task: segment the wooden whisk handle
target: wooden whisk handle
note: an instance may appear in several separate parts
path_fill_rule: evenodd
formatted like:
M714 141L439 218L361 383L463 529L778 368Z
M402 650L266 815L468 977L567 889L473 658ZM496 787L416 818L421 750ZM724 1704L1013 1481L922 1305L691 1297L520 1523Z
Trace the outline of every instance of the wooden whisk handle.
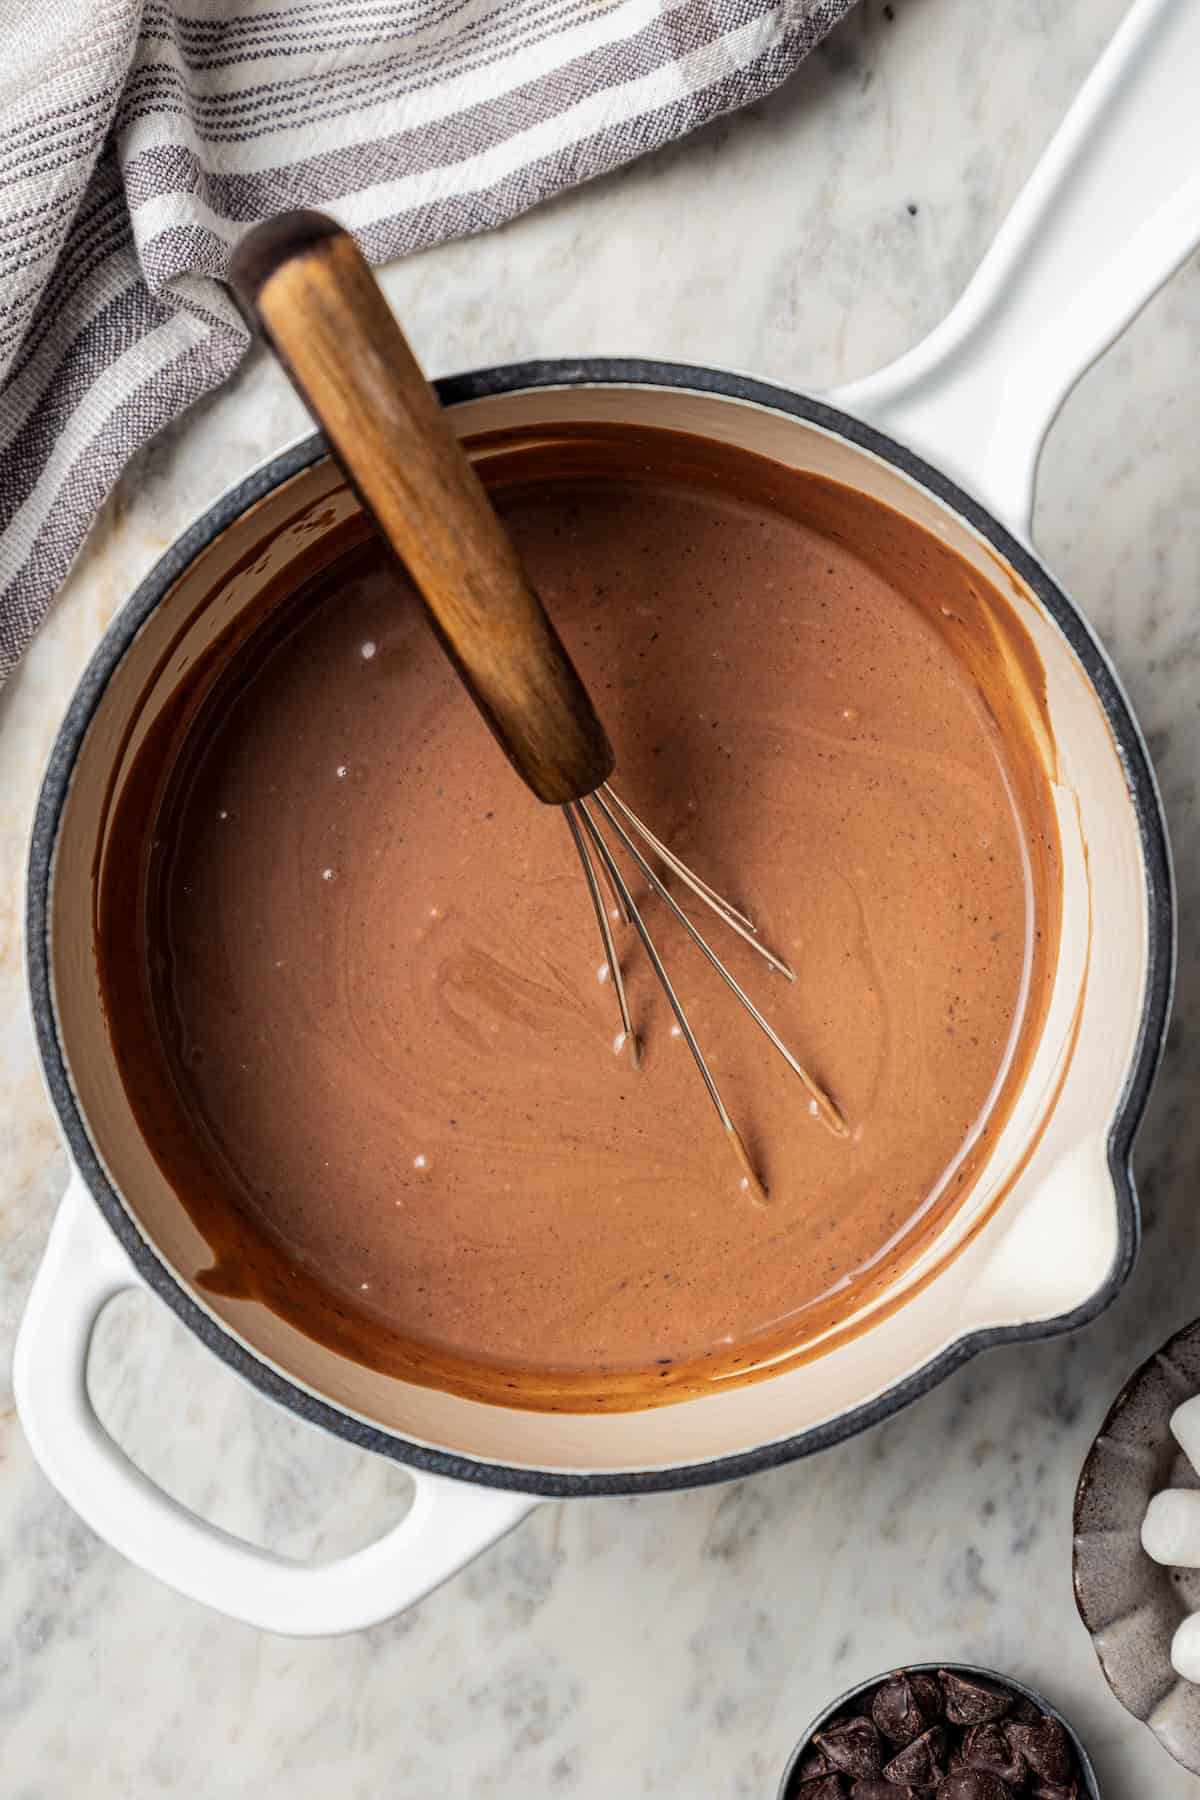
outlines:
M408 571L459 674L518 772L541 801L562 805L592 792L611 774L615 758L593 705L480 482L352 237L321 213L300 210L266 222L244 237L232 259L230 279L239 300L270 341L387 543Z

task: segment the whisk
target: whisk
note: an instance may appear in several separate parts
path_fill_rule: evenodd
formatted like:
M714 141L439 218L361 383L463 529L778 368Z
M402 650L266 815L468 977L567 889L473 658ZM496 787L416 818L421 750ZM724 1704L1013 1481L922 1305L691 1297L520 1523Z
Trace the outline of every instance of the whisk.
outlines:
M510 761L539 800L562 808L594 911L622 1026L622 1046L637 1063L639 1048L603 887L609 890L616 919L639 938L739 1164L742 1188L761 1200L766 1192L655 944L618 856L664 905L804 1086L813 1113L840 1136L847 1128L831 1097L803 1066L725 965L667 885L671 877L723 926L751 945L770 968L792 981L792 969L760 940L753 922L691 869L644 823L610 785L616 758L588 693L364 259L348 234L322 214L304 210L281 216L251 230L234 252L230 279L240 302L273 346L383 537L414 581L446 652Z

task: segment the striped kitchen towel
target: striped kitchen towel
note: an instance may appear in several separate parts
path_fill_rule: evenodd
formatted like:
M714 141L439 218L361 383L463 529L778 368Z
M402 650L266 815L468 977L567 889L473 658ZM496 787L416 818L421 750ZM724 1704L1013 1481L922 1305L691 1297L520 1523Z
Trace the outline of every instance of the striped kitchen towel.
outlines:
M612 168L762 94L781 82L853 0L189 0L0 0L0 681L15 665L125 461L163 425L237 367L248 333L222 284L230 247L253 221L297 205L321 206L351 228L374 263L500 223L556 192Z

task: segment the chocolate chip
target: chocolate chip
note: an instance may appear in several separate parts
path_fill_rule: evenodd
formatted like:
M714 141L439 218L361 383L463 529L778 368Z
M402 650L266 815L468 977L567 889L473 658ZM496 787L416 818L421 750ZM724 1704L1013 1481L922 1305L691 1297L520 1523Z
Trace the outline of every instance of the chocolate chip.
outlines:
M946 1669L935 1678L923 1671L896 1670L835 1716L804 1749L787 1800L1087 1800L1071 1737L1056 1718L1045 1714L1024 1697L988 1679Z
M971 1727L962 1740L961 1754L964 1767L995 1774L1010 1784L1020 1783L1024 1779L1026 1765L1023 1756L1012 1744L1004 1727L994 1722Z
M913 1672L908 1677L914 1696L928 1725L942 1717L944 1709L943 1690L936 1676L923 1672Z
M884 1769L885 1778L891 1783L905 1783L918 1787L933 1786L946 1771L946 1739L942 1727L935 1725L897 1753Z
M946 1671L939 1671L939 1677L944 1695L946 1719L962 1727L999 1720L1010 1711L1013 1698L1011 1692L1002 1690L979 1678L968 1678Z
M936 1800L1013 1800L1013 1791L1001 1778L990 1773L969 1769L962 1772L947 1775L936 1789Z
M847 1784L843 1776L837 1773L828 1773L813 1780L804 1781L793 1790L796 1800L845 1800L848 1793Z
M1014 1751L1022 1757L1033 1775L1050 1784L1064 1784L1072 1777L1074 1760L1066 1731L1058 1720L1043 1716L1036 1725L1008 1721L1005 1727L1005 1734Z
M920 1702L912 1679L903 1674L898 1674L883 1683L877 1691L872 1702L871 1715L878 1730L893 1743L904 1746L911 1742L925 1731L936 1715L925 1711Z
M858 1780L881 1775L884 1759L882 1740L872 1721L865 1718L852 1718L817 1733L815 1741L833 1767Z

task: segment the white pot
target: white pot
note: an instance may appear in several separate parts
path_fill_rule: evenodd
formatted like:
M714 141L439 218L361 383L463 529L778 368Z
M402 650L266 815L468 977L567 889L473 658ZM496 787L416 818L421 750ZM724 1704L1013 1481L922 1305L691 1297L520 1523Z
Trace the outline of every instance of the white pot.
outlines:
M91 947L93 873L113 791L183 666L322 530L358 507L317 437L305 441L228 494L171 550L113 623L82 681L56 741L38 809L29 872L27 958L43 1067L76 1166L21 1326L13 1373L20 1418L43 1469L85 1520L129 1558L191 1596L265 1629L308 1635L351 1630L393 1614L443 1581L545 1497L640 1491L722 1480L820 1448L895 1410L984 1344L1057 1332L1095 1315L1116 1293L1135 1257L1139 1227L1128 1157L1166 1029L1173 962L1173 899L1164 825L1144 744L1103 651L1028 544L1034 477L1041 438L1068 390L1200 238L1200 7L1195 0L1137 0L953 315L928 341L884 373L821 402L719 372L615 361L498 369L440 384L460 434L566 420L602 419L682 429L836 477L912 517L1009 594L1045 665L1066 866L1062 946L1050 1014L1017 1103L972 1194L933 1247L861 1321L859 1333L774 1378L659 1409L596 1418L501 1409L383 1376L338 1357L256 1303L214 1299L195 1284L209 1252L138 1131L110 1050ZM146 1282L211 1349L274 1399L344 1437L411 1466L416 1500L402 1523L371 1547L326 1565L297 1565L227 1536L178 1505L134 1469L98 1423L85 1392L86 1349L100 1308L120 1289Z

